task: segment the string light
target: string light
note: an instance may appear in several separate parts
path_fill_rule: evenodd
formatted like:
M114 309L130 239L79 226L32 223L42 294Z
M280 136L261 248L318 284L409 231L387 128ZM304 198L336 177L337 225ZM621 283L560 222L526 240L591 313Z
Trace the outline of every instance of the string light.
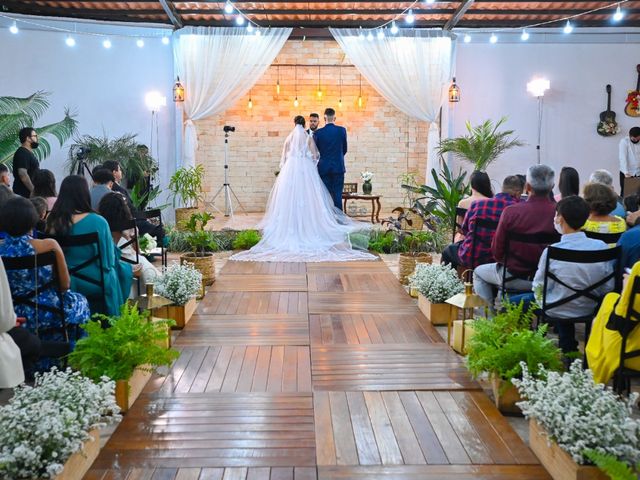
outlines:
M471 39L471 35L467 34L465 34L463 39L464 43L470 43Z
M530 38L530 34L525 30L523 30L521 35L521 39L522 41L526 41Z
M359 80L359 96L357 101L358 107L358 108L362 108L363 104L362 93L362 76L360 73Z
M262 36L261 35L261 30L258 28L256 28L255 32L255 36L258 37Z
M427 5L428 4L432 4L435 3L435 0L426 0Z
M280 80L280 67L278 64L277 69L277 77L276 90L276 94L279 95L281 91L280 83L279 78Z
M380 40L384 39L385 35L383 29L379 29L377 34L377 38Z
M490 37L490 43L494 44L497 43L498 39L498 36L494 33L492 33Z
M296 109L299 105L297 94L297 63L294 68L295 68L295 94L294 107L296 107Z
M112 43L109 39L105 39L102 43L103 47L106 49L110 49L112 47Z
M76 45L76 41L75 40L71 35L67 36L65 41L66 45L70 47L74 47Z
M374 38L372 33L370 30L367 36L367 40L369 41L373 41Z
M321 89L321 68L322 67L318 66L318 81L317 96L320 100L322 97L323 93Z
M224 8L224 12L228 14L232 14L234 12L234 8L232 4L228 1L225 4Z
M253 108L252 95L252 90L250 90L250 96L248 102L248 109L252 109Z
M245 21L244 17L242 15L238 15L235 20L235 23L239 26L240 26L244 25Z
M397 26L395 21L393 21L390 30L391 34L395 35L397 34L399 30Z
M20 31L19 30L15 21L14 21L12 25L9 29L12 34L16 34Z
M563 31L565 34L569 34L573 31L573 27L569 19L567 22L563 30Z
M363 40L365 39L365 36L363 32L362 33L362 29L361 28L358 36L358 39L362 41Z
M411 8L409 10L405 18L405 22L408 24L413 24L415 20L415 17Z
M618 3L616 10L616 11L613 16L613 20L617 22L622 20L624 16L624 12L621 9L619 4Z
M168 36L163 36L162 39L162 43L165 45L169 45L170 41Z
M341 100L342 94L342 65L340 65L339 68L339 98L338 107L341 111L342 107L342 98Z
M246 28L247 30L247 32L252 33L254 29L253 25L250 23L248 23Z
M136 42L137 47L142 48L144 47L144 40L140 39L139 38Z

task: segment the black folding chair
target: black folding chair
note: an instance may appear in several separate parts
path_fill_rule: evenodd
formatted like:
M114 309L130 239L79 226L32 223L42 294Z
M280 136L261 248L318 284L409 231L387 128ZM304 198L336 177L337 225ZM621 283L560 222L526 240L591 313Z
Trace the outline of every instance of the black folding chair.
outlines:
M584 232L588 238L597 239L602 241L608 244L617 244L617 243L623 232L613 233L602 233L598 232L584 231Z
M464 219L465 216L468 210L460 207L456 207L456 214L453 220L453 224L452 243L455 243L455 238L457 233L461 231L462 227L462 224L458 223L458 217L462 217Z
M542 296L542 304L538 313L538 317L541 322L553 324L562 323L585 323L585 345L589 336L593 319L605 294L598 295L594 291L613 280L615 291L619 286L621 277L620 270L621 247L617 247L599 250L571 250L550 246L547 250ZM582 264L613 263L612 272L583 288L578 288L567 283L560 272L556 273L549 271L549 267L552 260L568 263ZM586 298L593 301L594 306L592 311L587 314L570 318L557 318L552 315L553 309L581 298ZM550 303L547 300L550 280L572 292L565 297Z
M136 265L140 263L138 230L135 219L130 220L122 223L122 230L132 231L131 238L127 241L118 246L121 252L131 247L135 254L134 260L121 255L121 260L132 265ZM140 278L133 276L137 284L137 290L139 296L141 293Z
M500 222L484 218L475 218L472 233L472 240L471 255L472 263L471 268L475 269L478 265L476 255L476 247L481 244L490 249L491 247L491 241L487 244L487 239L478 237L477 233L481 230L496 232L498 223Z
M631 299L628 307L625 316L621 317L612 313L606 326L610 330L615 330L619 332L621 336L620 359L619 366L614 375L613 387L616 392L621 394L626 390L629 395L631 391L631 378L640 378L640 371L632 369L626 366L626 362L631 359L640 357L640 349L633 350L627 352L627 343L631 334L637 329L640 322L640 312L634 309L633 305L637 296L640 295L640 277L636 277L633 282Z
M507 232L506 237L504 260L502 264L502 273L501 294L503 299L509 291L507 287L508 283L519 279L529 281L533 280L538 265L539 257L533 258L525 258L512 252L512 243L517 242L532 245L539 245L545 248L551 244L559 241L560 237L557 233L546 233L542 232L531 234L524 234L512 232ZM514 258L518 260L526 267L526 271L532 273L524 275L518 275L507 271L507 266L510 258ZM523 293L522 291L516 290L511 290L510 293Z
M165 231L164 230L161 211L160 209L152 209L141 212L144 219L156 224L159 225L161 231ZM160 247L161 251L160 255L161 257L161 262L163 267L167 265L167 252L164 246L164 237L157 237L157 242Z

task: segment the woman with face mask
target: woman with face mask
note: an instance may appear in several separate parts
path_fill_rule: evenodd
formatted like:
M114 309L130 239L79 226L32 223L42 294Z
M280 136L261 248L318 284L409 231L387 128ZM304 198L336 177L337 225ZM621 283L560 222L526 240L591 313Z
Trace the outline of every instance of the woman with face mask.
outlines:
M14 180L13 189L14 193L23 197L29 198L34 189L32 179L35 173L39 168L39 163L33 152L39 146L37 132L31 127L24 127L19 132L19 138L21 145L16 151L13 157L13 164Z

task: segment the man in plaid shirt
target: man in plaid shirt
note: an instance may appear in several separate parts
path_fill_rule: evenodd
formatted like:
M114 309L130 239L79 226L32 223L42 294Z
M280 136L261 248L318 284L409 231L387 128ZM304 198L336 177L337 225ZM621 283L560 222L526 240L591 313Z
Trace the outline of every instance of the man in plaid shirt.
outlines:
M451 265L455 268L462 266L473 269L479 265L495 262L491 249L491 245L496 229L479 228L475 233L475 249L473 245L474 239L474 231L476 220L480 218L498 222L504 208L519 201L522 192L521 181L516 175L505 177L502 187L502 193L498 193L492 198L473 202L466 214L461 229L464 236L464 240L449 245L442 253L442 263Z

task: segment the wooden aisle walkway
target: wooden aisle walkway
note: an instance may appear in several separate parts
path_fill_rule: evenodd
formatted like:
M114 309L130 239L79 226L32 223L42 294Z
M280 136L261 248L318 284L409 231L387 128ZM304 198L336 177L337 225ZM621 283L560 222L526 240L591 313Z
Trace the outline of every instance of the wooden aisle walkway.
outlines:
M165 377L155 376L110 439L85 479L160 480L239 480L384 479L548 479L547 473L467 372L458 357L449 349L382 262L286 264L229 262L174 345L182 354Z

